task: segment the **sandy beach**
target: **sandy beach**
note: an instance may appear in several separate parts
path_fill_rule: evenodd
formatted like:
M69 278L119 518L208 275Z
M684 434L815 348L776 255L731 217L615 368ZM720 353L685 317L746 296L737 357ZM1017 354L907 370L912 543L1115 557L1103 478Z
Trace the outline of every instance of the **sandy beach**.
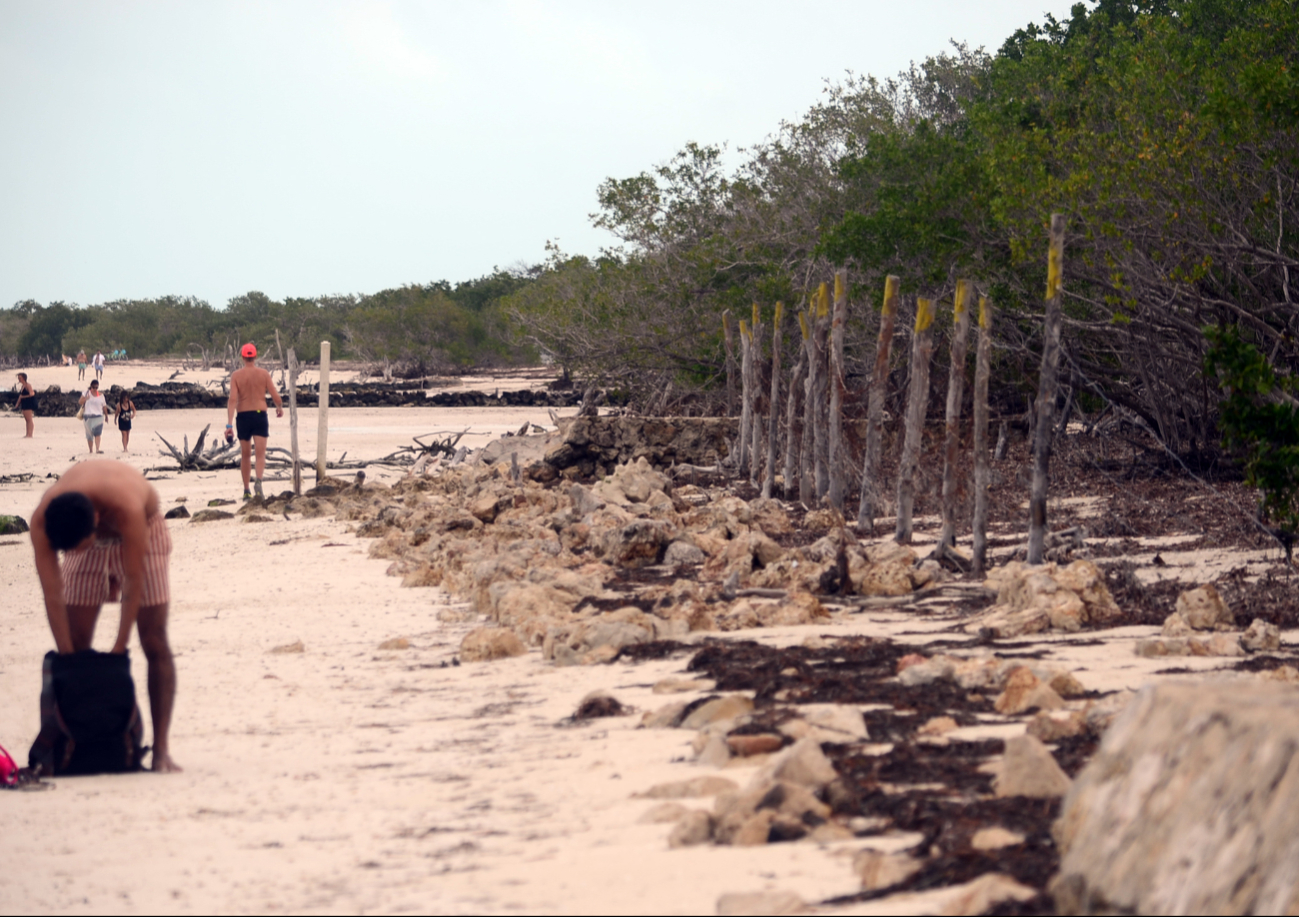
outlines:
M58 778L48 791L0 793L0 819L12 840L0 884L0 913L121 913L411 912L444 913L713 913L720 894L786 890L811 903L860 889L851 858L863 848L897 849L915 840L902 836L735 847L668 848L669 825L637 822L656 802L634 795L663 782L714 772L743 784L753 771L743 758L715 770L691 762L690 731L638 728L640 715L568 722L586 694L601 688L642 712L672 700L652 692L655 682L684 672L682 658L555 669L536 652L492 663L452 664L461 639L475 626L440 588L402 588L343 521L278 517L263 523L173 521L171 637L180 677L171 748L183 774ZM142 411L124 456L115 426L105 428L104 455L87 456L80 421L37 417L36 439L24 440L18 415L0 415L0 475L35 474L31 482L0 485L0 513L28 517L50 479L74 462L120 460L143 470L164 466L155 432L176 443L210 423L221 430L223 411ZM0 538L0 580L6 597L0 651L0 741L21 764L39 726L40 657L52 646L27 538ZM463 442L475 447L528 421L549 427L546 409L343 408L330 412L329 457L378 457L428 432L470 430ZM1133 640L1158 633L1155 627L1120 627L1073 640L1042 635L1053 664L1074 670L1089 690L1137 688L1170 662L1134 656ZM950 616L882 610L834 613L826 625L731 632L727 638L796 645L811 636L901 636L918 644L950 634ZM240 493L239 473L151 472L165 509L183 501L191 512ZM922 896L854 905L835 913L930 913L934 900ZM32 370L35 387L75 385L75 369ZM162 381L174 367L135 365L119 368L131 380ZM301 451L315 456L315 410L302 410ZM132 665L147 722L144 658L133 640ZM108 605L95 644L106 650L118 609ZM288 417L271 421L271 445L288 446ZM1220 667L1221 659L1190 656L1176 663L1194 670ZM1203 558L1170 555L1192 577ZM1023 723L983 728L991 736L1023 731ZM392 480L401 472L373 467L372 478ZM393 638L406 638L408 649L382 649ZM275 652L300 641L302 652Z

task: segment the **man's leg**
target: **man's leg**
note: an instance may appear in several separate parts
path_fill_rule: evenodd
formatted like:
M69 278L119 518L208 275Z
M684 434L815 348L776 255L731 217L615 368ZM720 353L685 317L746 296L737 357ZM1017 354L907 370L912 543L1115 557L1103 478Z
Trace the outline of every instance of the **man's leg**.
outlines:
M256 457L256 482L257 496L262 497L261 483L263 478L266 459L266 451L268 438L263 436L254 436L253 441L255 445Z
M252 444L250 440L246 440L240 439L241 459L241 473L244 493L248 495L250 484L251 460L251 450Z
M74 652L80 652L91 648L94 632L102 605L68 605L67 610L70 636Z
M156 772L172 772L181 770L169 756L169 731L173 708L177 681L173 655L168 642L166 627L169 605L164 604L140 608L137 623L140 640L148 663L148 684L153 732L152 769Z

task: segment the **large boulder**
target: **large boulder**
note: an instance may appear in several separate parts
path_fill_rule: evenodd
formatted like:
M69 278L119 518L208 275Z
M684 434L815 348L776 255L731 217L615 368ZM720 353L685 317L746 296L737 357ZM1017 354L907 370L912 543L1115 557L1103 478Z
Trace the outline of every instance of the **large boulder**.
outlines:
M1086 625L1105 625L1113 622L1122 615L1106 586L1102 572L1091 561L1077 560L1062 569L1055 564L1031 565L1016 561L991 571L984 585L997 592L997 602L967 626L967 630L989 632L993 637L1008 638L1050 630L1068 632L1077 631Z
M1235 682L1165 683L1144 688L1114 721L1095 756L1074 781L1054 830L1062 856L1060 872L1052 887L1059 913L1224 914L1295 913L1299 906L1299 766L1299 694L1292 687L1251 680Z

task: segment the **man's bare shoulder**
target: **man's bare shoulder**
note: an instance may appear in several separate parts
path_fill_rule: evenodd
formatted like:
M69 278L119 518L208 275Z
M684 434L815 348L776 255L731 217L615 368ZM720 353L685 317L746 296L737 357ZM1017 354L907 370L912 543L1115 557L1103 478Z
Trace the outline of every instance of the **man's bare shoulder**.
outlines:
M42 508L52 498L62 493L75 492L83 493L96 505L126 508L131 507L142 508L147 516L156 512L158 505L157 493L140 471L125 463L109 460L83 462L73 466L65 472L57 483L47 490L41 502Z

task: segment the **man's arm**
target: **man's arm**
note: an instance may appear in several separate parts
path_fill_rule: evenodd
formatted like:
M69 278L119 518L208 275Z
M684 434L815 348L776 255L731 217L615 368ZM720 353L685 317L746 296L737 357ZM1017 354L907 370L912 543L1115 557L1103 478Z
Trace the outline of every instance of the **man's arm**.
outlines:
M235 374L232 373L230 380L230 388L227 406L227 428L232 427L238 401L238 389Z
M270 395L275 406L277 417L283 417L282 399L275 386L271 374L267 372L265 378L265 384L266 390Z
M50 545L44 529L44 506L38 509L31 522L30 531L35 557L35 564L44 597L47 616L58 653L65 654L73 652L67 609L62 590L61 575L57 551Z
M118 635L111 652L122 653L126 651L131 631L137 619L143 592L145 571L144 559L148 543L148 528L142 507L123 515L119 528L121 537L123 573L121 616Z

